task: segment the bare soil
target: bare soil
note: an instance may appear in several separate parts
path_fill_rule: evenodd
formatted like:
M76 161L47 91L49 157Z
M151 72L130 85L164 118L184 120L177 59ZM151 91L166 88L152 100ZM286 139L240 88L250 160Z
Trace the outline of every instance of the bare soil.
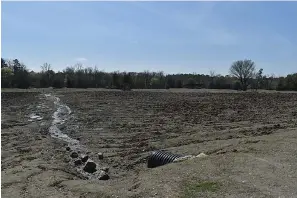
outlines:
M3 197L297 197L297 155L297 93L256 93L200 91L192 92L188 90L138 91L72 90L51 90L47 89L23 92L10 90L1 93L1 131L1 157L1 193ZM88 179L73 163L70 157L71 152L65 150L68 142L52 137L49 132L49 128L52 124L52 117L57 108L53 101L45 97L46 92L57 97L71 109L72 113L59 127L62 132L70 137L79 141L81 152L85 152L100 168L109 167L109 180ZM146 160L151 151L162 149L182 155L197 155L202 152L209 156L203 158L198 158L170 164L152 169L146 168ZM31 120L27 116L33 113L40 116L43 120ZM104 154L103 160L98 158L99 151Z

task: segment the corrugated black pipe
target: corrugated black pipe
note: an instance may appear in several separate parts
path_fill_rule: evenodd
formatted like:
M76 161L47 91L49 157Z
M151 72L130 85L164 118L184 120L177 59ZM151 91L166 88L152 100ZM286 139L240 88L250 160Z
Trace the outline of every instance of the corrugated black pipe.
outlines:
M148 168L153 168L167 164L172 162L176 159L183 156L179 155L178 155L167 152L161 151L153 151L151 155L149 156L147 164Z

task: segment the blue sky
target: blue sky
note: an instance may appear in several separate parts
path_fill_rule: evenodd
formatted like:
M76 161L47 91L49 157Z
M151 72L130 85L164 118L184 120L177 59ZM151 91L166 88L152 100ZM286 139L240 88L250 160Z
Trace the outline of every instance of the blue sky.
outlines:
M264 68L264 73L282 75L297 71L297 2L2 2L2 58L18 58L27 65L29 69L40 70L40 65L46 62L50 63L55 70L62 70L67 66L80 62L87 66L95 66L106 71L139 71L148 70L157 71L161 70L167 73L203 73L208 74L210 70L214 70L218 73L227 74L230 66L233 61L247 58L255 61L257 68Z

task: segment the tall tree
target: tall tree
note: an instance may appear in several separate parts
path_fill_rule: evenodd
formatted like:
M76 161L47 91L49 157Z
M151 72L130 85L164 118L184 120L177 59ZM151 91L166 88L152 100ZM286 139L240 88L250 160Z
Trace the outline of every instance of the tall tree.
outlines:
M11 87L12 80L13 74L14 76L12 69L8 67L2 67L1 70L1 83L3 88L7 88Z
M244 60L240 60L233 63L230 68L230 74L235 77L238 78L241 84L243 92L244 91L246 91L251 79L253 77L255 69L255 64L252 60L248 60L246 59Z
M215 83L214 80L216 76L215 71L214 70L210 70L210 75L209 75L211 80L210 83L208 87L209 88L211 89L215 87Z
M46 63L44 63L41 67L43 73L45 73L51 70L52 68L50 64Z
M42 74L42 80L41 85L44 87L48 87L52 85L52 80L54 77L54 71L53 73L52 68L50 64L49 63L45 63L41 66Z
M112 75L112 84L114 88L119 88L120 86L120 82L119 81L120 77L118 73L119 72L114 72Z
M21 64L18 59L15 59L12 61L13 65L13 69L14 73L18 72L18 71L23 69L21 65Z
M5 59L1 58L1 68L6 67L7 67L7 63L6 63Z
M132 82L131 73L124 73L123 80L122 89L126 91L127 90L131 90L132 84Z
M255 86L256 91L258 90L256 89L262 88L263 84L263 79L262 72L263 74L263 69L262 68L260 69L259 70L256 75Z

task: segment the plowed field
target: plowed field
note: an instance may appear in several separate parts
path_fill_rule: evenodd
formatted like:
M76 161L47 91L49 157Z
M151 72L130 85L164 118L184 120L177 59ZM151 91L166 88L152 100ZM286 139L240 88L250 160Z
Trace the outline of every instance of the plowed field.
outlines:
M2 197L105 197L217 197L251 197L296 197L297 175L296 171L297 133L297 93L253 93L227 92L223 93L171 91L133 91L129 92L117 91L47 90L42 92L38 90L34 92L1 92L2 105L1 133L2 153L1 164ZM77 170L70 158L70 152L65 150L69 143L51 136L49 130L57 107L54 101L43 95L47 93L59 98L61 103L70 108L71 112L59 126L62 133L79 142L81 149L77 152L86 154L100 167L109 167L110 180L104 181L91 179L87 180L83 173ZM146 161L150 151L161 149L184 155L197 155L202 152L209 156L202 159L189 160L153 169L146 168ZM41 120L31 120L27 116L33 113L41 117ZM197 184L211 185L207 191ZM102 160L98 159L99 151L105 156Z

